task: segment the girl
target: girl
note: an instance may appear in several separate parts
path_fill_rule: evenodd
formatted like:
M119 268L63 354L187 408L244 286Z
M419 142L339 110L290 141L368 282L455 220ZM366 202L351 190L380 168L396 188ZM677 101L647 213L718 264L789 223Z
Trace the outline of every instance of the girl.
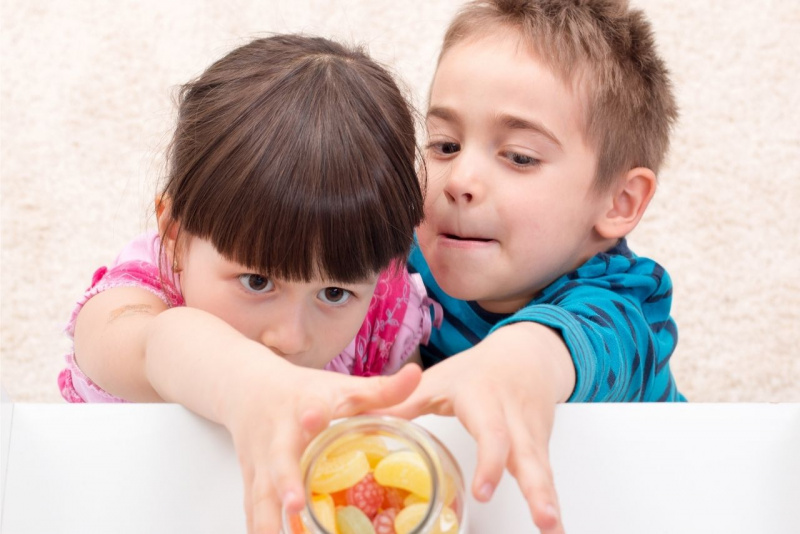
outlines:
M168 180L156 203L158 230L132 241L109 268L100 268L74 311L67 330L75 342L58 382L67 401L177 402L230 430L243 471L249 532L277 532L281 500L291 513L302 508L304 497L297 460L306 443L332 419L391 405L407 397L419 381L420 369L410 365L391 378L358 379L342 375L387 375L399 370L431 330L428 302L419 278L413 280L403 266L422 213L422 196L415 173L415 129L411 110L388 73L362 53L321 38L286 35L255 40L229 53L181 91L177 126L170 150Z

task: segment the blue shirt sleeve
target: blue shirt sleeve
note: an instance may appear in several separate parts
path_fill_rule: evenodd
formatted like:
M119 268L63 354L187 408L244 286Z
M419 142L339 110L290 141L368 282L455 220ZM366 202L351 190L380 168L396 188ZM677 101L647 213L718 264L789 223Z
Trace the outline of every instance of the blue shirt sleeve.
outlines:
M647 260L654 267L644 273L628 272L622 276L613 273L578 281L565 279L546 295L494 326L493 330L519 321L533 321L557 330L561 335L571 354L576 371L575 388L569 400L573 402L614 401L678 401L685 400L676 387L667 363L677 343L677 329L669 314L672 288L669 276L656 264Z

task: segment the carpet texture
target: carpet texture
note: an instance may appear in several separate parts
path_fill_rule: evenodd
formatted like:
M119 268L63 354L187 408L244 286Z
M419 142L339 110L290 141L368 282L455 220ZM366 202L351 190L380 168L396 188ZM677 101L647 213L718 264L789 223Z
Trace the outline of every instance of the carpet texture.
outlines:
M111 260L123 244L142 230L153 227L152 201L164 169L163 152L172 128L175 89L233 47L270 32L301 31L365 44L372 55L391 67L404 82L418 107L422 108L444 28L461 2L449 0L349 0L107 1L3 0L1 17L2 119L1 365L3 386L16 401L61 401L55 381L69 343L61 331L71 309L97 267ZM654 202L629 241L636 252L659 260L674 280L674 313L681 339L672 361L679 388L693 401L800 401L800 46L800 4L795 0L765 0L761 2L634 0L652 19L661 52L671 69L682 114Z

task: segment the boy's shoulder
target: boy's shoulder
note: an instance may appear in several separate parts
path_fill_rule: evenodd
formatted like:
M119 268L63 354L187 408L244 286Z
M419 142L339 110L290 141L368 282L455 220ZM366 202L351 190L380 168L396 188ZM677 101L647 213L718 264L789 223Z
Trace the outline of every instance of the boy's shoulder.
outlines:
M667 304L672 294L672 281L664 267L652 259L636 255L628 246L627 240L623 238L617 245L607 251L595 255L577 269L562 276L541 292L535 303L559 304L568 298L591 300L609 298L613 295L640 302L642 306L660 302Z

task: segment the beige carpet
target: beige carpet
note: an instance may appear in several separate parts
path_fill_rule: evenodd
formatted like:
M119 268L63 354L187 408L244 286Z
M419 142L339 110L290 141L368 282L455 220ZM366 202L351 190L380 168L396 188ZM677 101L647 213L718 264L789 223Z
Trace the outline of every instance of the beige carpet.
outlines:
M2 339L2 384L16 401L61 401L55 383L68 342L61 332L73 303L88 283L95 268L110 260L129 238L152 225L151 202L163 168L162 151L171 129L173 89L231 48L266 31L305 31L367 44L372 54L395 69L420 104L429 82L443 29L460 2L449 0L367 0L87 1L2 0L0 43L2 55ZM630 240L637 253L656 257L667 267L675 283L674 312L681 338L672 363L681 390L695 401L800 401L800 95L800 4L797 0L731 1L636 0L652 18L661 48L673 71L682 117L659 191L645 219Z

